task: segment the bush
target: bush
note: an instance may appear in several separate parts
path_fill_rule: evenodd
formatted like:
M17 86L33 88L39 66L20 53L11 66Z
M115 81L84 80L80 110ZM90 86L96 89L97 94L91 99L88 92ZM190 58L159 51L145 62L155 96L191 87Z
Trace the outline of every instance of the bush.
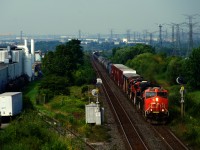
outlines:
M33 110L34 108L34 107L29 97L28 96L24 96L23 99L23 106L24 110L31 110L29 109Z
M88 92L89 87L87 86L83 86L81 90L81 94L82 93Z

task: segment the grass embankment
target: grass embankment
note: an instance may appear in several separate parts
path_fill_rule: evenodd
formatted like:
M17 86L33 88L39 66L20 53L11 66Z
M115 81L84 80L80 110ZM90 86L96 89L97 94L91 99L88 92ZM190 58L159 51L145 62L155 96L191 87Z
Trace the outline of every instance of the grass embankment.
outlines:
M102 126L95 126L89 125L85 123L85 104L88 104L88 92L82 93L82 87L71 87L70 90L71 93L70 96L59 95L50 100L44 97L41 97L40 104L36 104L36 100L38 97L38 91L39 81L30 84L23 93L24 99L24 106L28 108L34 108L34 110L26 109L22 115L20 115L20 119L13 121L10 126L1 132L0 137L0 142L1 146L0 149L62 149L85 149L81 142L75 143L77 140L77 138L69 137L64 137L60 136L55 132L45 123L42 120L35 110L38 110L44 113L50 117L54 118L60 122L63 127L69 129L78 134L80 139L87 139L87 141L95 142L99 142L108 141L110 136L106 133L107 129ZM43 102L46 101L46 103ZM11 141L12 145L10 143Z
M169 125L172 131L179 137L183 140L187 142L184 142L190 147L192 147L192 149L199 149L200 145L200 96L200 91L189 91L187 87L186 85L185 87L185 93L184 100L185 98L184 107L185 105L184 111L185 113L183 119L181 116L181 106L180 99L181 101L181 96L179 91L181 87L180 85L170 86L167 82L162 80L158 80L159 84L161 85L169 91L169 110L170 112Z

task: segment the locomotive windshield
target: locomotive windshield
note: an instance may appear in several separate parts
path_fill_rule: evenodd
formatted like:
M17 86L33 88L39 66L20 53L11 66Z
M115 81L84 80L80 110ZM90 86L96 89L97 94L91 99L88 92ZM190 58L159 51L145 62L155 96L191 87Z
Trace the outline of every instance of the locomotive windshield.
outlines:
M146 98L150 98L155 96L159 96L165 98L169 97L168 96L167 92L146 92Z
M146 98L150 98L156 96L156 92L146 92Z
M165 98L169 97L168 96L167 92L158 92L157 95L158 96Z

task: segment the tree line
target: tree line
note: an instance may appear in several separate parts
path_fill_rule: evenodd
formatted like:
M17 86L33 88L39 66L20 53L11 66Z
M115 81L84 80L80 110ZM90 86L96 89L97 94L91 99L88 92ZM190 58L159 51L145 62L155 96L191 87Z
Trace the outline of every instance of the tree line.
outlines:
M126 65L136 70L137 70L138 73L142 75L147 79L155 81L156 79L161 78L165 79L171 85L177 84L176 81L177 77L182 77L184 84L187 84L191 89L196 90L200 89L200 79L198 76L200 73L200 47L198 48L194 48L189 56L185 58L177 56L168 56L164 53L156 53L154 47L148 45L138 44L132 47L114 48L112 51L113 56L111 58L113 62L121 63Z
M53 97L55 95L68 95L70 94L69 87L75 85L82 85L92 83L95 77L95 74L93 70L89 61L89 55L84 54L83 49L81 45L81 41L74 39L64 44L58 45L55 50L56 51L49 51L42 60L42 71L44 76L42 79L39 87L40 91L40 95L44 95L48 97L48 99Z

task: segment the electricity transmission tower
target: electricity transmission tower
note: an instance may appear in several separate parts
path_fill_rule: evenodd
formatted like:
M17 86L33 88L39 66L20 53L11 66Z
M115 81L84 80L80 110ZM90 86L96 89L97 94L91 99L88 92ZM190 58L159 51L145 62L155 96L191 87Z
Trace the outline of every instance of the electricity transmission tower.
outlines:
M173 55L181 55L181 44L180 31L180 27L183 23L178 24L174 23L170 23L172 24L168 24L172 27L172 39L171 39L173 51Z
M113 40L113 29L111 29L110 34L110 38L112 42Z
M180 55L181 55L180 49L181 45L180 40L180 24L176 24L176 44L177 54Z
M159 44L161 48L163 43L162 38L162 30L163 24L159 24L158 26L159 28Z
M131 41L130 40L130 29L129 29L125 32L127 32L127 42Z
M154 33L158 32L156 31L152 32L147 32L149 35L149 45L153 46L153 33Z
M199 14L195 14L193 15L185 15L186 17L189 21L189 23L185 23L189 26L189 32L188 33L189 37L188 41L189 40L188 44L187 57L189 55L193 47L193 43L194 45L193 40L193 26L197 24L198 23L194 23L193 24L192 19L196 19L193 17L198 15Z

